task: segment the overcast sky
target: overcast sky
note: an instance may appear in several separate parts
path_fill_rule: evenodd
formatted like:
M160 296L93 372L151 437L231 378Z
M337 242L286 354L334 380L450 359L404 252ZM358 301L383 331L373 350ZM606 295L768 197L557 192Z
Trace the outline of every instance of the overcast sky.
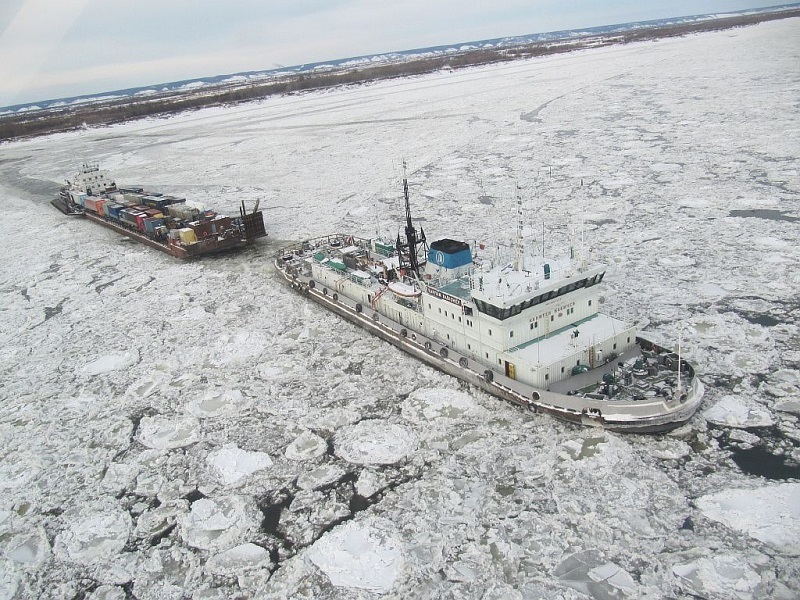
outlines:
M482 1L462 0L147 0L0 0L0 107L24 103L237 72L260 70L369 54L493 38L679 16L723 12L770 6L780 3L739 0L505 0Z

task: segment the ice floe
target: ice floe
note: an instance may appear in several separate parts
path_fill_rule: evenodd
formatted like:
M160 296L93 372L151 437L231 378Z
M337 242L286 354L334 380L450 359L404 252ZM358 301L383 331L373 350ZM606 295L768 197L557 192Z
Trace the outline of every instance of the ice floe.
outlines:
M55 537L54 549L58 555L68 560L87 565L98 562L106 562L115 560L115 555L121 552L127 542L131 528L130 516L126 513L120 511L112 513L91 513L83 514L69 521L66 529Z
M201 498L193 503L188 513L180 515L178 521L182 537L188 546L205 550L226 550L236 545L244 537L256 529L259 521L255 507L249 498L230 495L213 498Z
M741 428L762 427L769 427L773 425L773 420L768 410L754 401L731 395L725 395L716 404L704 412L703 416L710 422L718 425Z
M81 373L89 376L93 376L119 370L125 369L130 367L138 362L139 358L138 354L133 352L129 352L124 354L117 354L101 356L87 363L80 368Z
M683 582L690 592L710 598L721 600L735 599L740 600L747 600L756 597L754 594L762 581L758 573L745 560L732 556L720 555L707 558L701 558L696 561L673 566L672 570Z
M241 482L254 473L270 467L273 463L268 453L259 452L251 452L243 450L233 445L226 446L209 454L206 460L223 484L227 486L233 486Z
M284 453L288 459L296 461L303 461L318 458L327 452L328 446L325 440L309 431L305 431L288 445Z
M794 555L800 555L800 483L781 483L753 489L727 489L697 498L696 504L706 517L720 522L730 528L744 533L782 552Z
M211 390L198 399L192 399L187 406L187 410L196 417L201 418L209 418L225 416L235 416L245 410L249 405L249 403L240 390L227 390L223 391Z
M351 463L364 465L375 464L392 464L400 462L413 453L417 445L417 436L413 431L402 425L375 420L365 420L352 426L344 427L335 436L335 450L337 455Z
M401 543L391 527L384 523L350 521L319 539L306 554L307 559L324 572L334 586L363 589L380 594L389 592L402 571L405 562Z
M139 427L138 438L141 443L149 448L161 450L172 449L191 445L199 439L199 421L193 416L171 417L163 415L157 416L146 416L142 418Z
M329 485L341 479L346 473L345 469L339 465L334 464L330 465L321 465L299 475L297 483L298 487L303 490L312 490Z
M214 575L224 576L237 575L248 569L257 569L270 568L272 565L268 551L262 547L251 543L245 543L210 557L205 566L206 571Z
M477 419L484 418L488 415L488 411L479 405L472 396L460 391L445 389L422 389L414 392L403 402L402 413L404 418L416 424L428 423L438 421L442 422L463 420L468 418Z

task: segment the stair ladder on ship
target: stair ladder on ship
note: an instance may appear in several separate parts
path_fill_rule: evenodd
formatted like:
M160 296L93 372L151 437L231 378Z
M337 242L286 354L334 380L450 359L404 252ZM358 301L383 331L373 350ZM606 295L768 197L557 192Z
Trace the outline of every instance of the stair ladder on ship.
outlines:
M344 276L335 281L334 284L338 292L342 293L344 288L343 283L349 280L348 276Z
M377 302L378 300L383 294L389 290L388 286L381 290L376 294L372 300L371 305L372 309L376 311Z

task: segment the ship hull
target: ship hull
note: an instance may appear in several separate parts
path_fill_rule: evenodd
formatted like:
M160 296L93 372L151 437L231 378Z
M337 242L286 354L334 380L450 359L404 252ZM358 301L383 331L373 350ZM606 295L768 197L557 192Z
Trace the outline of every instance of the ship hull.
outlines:
M488 370L486 366L426 337L422 334L371 310L365 315L363 305L344 294L317 287L311 277L287 268L280 254L274 263L282 278L297 292L400 349L410 355L441 371L477 387L495 396L536 413L544 413L565 421L585 426L596 427L618 432L653 434L672 430L688 422L693 416L702 400L703 386L693 371L685 382L683 401L659 399L637 402L619 402L596 400L539 389ZM653 345L646 338L637 337L638 347Z
M91 213L87 212L83 216L95 223L101 225L150 247L184 260L244 247L249 242L239 239L234 239L218 241L213 239L206 242L199 242L190 246L182 246L175 244L163 243L137 231L107 220Z

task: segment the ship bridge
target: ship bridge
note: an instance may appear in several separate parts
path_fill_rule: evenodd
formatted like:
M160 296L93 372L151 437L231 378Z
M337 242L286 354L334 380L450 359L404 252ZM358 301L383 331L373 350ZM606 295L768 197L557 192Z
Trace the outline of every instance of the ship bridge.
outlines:
M556 261L539 258L527 263L525 268L515 270L511 264L473 273L471 277L470 288L471 297L478 311L501 321L520 314L532 307L569 294L577 290L594 286L601 282L605 273L605 267L601 265L580 268L575 266L574 262L568 258Z

